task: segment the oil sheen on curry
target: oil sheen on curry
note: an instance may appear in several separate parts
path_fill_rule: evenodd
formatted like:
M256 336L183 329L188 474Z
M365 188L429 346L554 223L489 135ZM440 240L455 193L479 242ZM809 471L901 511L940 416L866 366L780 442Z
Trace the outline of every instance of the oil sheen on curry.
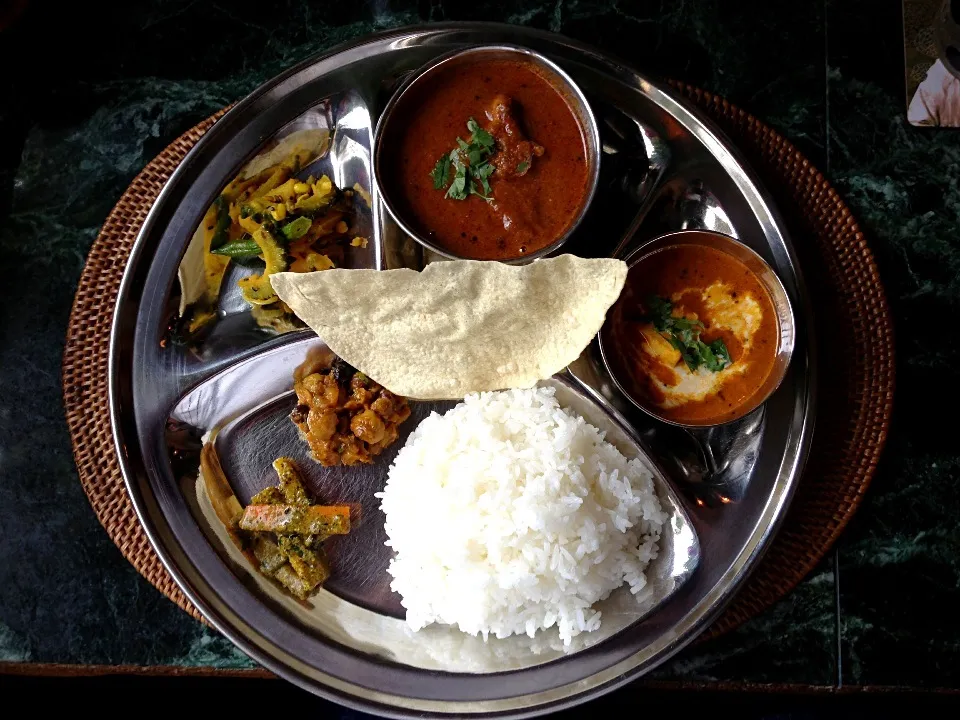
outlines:
M395 186L401 212L418 231L455 256L476 259L502 259L522 257L552 243L572 226L589 192L586 146L580 124L563 94L530 64L515 60L488 60L457 65L442 71L406 96L398 107L397 130L389 140L386 175Z
M773 368L778 348L779 325L771 297L754 272L737 258L716 248L680 243L652 253L631 269L624 292L613 310L609 332L615 351L610 359L618 376L640 403L662 418L683 424L713 424L735 419L764 385Z

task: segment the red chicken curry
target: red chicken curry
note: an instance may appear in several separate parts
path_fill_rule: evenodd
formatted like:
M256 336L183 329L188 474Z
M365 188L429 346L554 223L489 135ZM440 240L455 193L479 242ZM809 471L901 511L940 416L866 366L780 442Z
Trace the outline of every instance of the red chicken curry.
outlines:
M586 145L580 123L562 93L531 64L513 60L492 60L459 65L441 71L405 96L398 107L393 136L386 138L385 177L396 187L399 210L419 232L456 256L477 259L501 259L521 257L549 245L572 226L588 194L588 167ZM442 183L437 177L438 165L468 144L479 152L462 151ZM482 177L471 177L467 168L466 186L449 190L455 180L458 160ZM493 137L488 147L473 140Z

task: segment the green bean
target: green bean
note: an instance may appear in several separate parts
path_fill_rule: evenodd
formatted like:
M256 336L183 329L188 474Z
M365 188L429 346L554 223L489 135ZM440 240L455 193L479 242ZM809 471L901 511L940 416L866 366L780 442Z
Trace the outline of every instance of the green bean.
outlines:
M260 255L263 251L256 242L252 240L236 240L211 251L212 254L223 255L233 258L242 259L249 259Z
M216 226L211 241L211 251L215 251L223 246L227 241L229 228L231 224L231 218L229 214L229 203L226 197L222 195L217 197L213 204L216 209Z

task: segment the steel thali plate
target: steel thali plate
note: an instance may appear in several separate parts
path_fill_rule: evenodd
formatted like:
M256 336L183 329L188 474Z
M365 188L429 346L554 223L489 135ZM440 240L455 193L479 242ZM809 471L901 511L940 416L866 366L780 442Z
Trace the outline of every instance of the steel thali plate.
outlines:
M670 92L594 50L559 36L513 26L471 23L402 29L365 38L306 61L261 87L224 116L191 151L167 184L143 225L120 289L111 342L111 417L125 480L141 521L165 566L205 617L259 663L307 689L364 710L399 716L442 714L526 715L572 705L625 683L665 661L707 627L756 564L787 508L811 441L815 384L809 307L792 246L769 197L724 137ZM331 148L309 171L326 173L341 187L370 186L370 154L377 115L403 77L427 61L458 46L509 42L541 51L563 67L584 89L599 120L603 150L600 185L590 213L563 251L585 256L624 256L660 233L700 227L730 234L753 248L777 271L795 309L798 342L786 380L766 404L740 422L693 434L660 424L634 411L604 374L594 343L566 372L549 381L564 401L603 428L612 441L649 464L671 519L663 550L650 572L653 592L640 608L618 591L605 602L602 629L566 651L543 638L486 642L435 626L415 634L404 630L401 609L385 578L386 547L373 493L381 488L391 456L358 473L304 463L312 489L324 499L361 502L360 521L352 534L330 549L337 573L308 607L293 602L259 577L228 541L196 479L201 439L216 427L216 452L241 502L268 482L273 456L307 456L289 420L293 368L320 342L310 331L271 333L258 326L239 297L224 290L215 328L194 351L163 342L184 292L178 274L199 221L227 181L269 141L302 128L325 128L331 132ZM350 251L348 267L421 267L432 259L388 219L373 189L372 207L359 221L371 243Z

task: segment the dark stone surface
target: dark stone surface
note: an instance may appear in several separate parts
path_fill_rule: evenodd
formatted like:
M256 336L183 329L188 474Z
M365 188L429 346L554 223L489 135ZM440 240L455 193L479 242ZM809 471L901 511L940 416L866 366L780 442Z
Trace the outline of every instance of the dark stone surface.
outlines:
M957 135L905 127L898 8L891 2L867 37L863 19L878 12L876 3L809 0L787 3L636 1L483 2L227 3L155 0L110 10L111 22L104 22L94 3L72 5L53 16L35 2L17 24L0 32L0 90L0 248L6 261L7 298L0 315L0 660L22 662L246 667L252 664L227 641L197 623L160 595L128 565L98 524L77 481L60 396L59 367L70 304L86 253L107 213L135 174L175 136L295 62L339 42L379 29L428 20L498 19L554 30L602 47L652 75L675 77L725 96L782 131L835 181L869 231L896 312L900 360L899 418L875 488L840 549L844 682L958 686L959 626L956 616L960 502L958 456L947 425L927 422L924 378L945 377L941 398L957 400L957 346L942 329L957 306L960 253L955 231L960 163ZM655 674L658 679L770 682L825 685L837 683L835 580L832 558L775 607L733 633L689 649ZM58 71L39 79L27 61L36 47L57 48Z
M954 315L960 306L960 243L956 229L960 200L960 138L957 131L910 127L905 121L900 9L860 0L828 5L830 176L869 232L895 318L898 355L896 405L891 435L873 487L840 544L840 562L844 681L853 684L893 684L924 687L957 687L960 683L960 619L954 610L960 605L960 458L949 411L960 398L960 344L935 330L942 319ZM863 20L872 14L875 24L871 29Z

